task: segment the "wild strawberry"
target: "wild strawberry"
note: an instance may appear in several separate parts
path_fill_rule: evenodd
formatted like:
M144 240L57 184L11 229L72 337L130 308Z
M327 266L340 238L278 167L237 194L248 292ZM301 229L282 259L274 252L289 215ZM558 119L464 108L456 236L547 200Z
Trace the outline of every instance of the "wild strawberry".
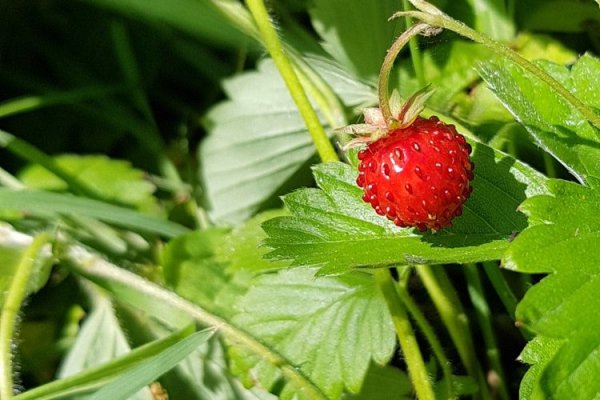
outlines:
M447 125L435 117L424 119L419 117L403 128L393 128L384 133L358 154L360 161L357 183L364 191L363 200L371 204L377 213L388 218L401 227L417 227L421 232L427 229L436 230L450 226L453 218L462 214L463 205L472 192L470 181L473 177L473 164L469 159L471 147L452 125Z

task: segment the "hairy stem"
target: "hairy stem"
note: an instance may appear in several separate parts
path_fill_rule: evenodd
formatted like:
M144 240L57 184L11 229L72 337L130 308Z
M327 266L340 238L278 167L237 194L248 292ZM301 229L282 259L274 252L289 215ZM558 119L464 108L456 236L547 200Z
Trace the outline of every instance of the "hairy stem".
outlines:
M0 322L0 399L10 400L13 396L12 342L18 318L19 311L27 295L27 290L36 260L44 245L48 242L49 238L47 234L43 233L34 238L33 242L24 251L17 266L16 271L6 292L4 302L1 307Z
M390 109L388 95L389 77L396 58L405 45L415 36L431 27L427 24L423 23L418 23L420 24L413 25L400 35L388 50L379 73L378 94L380 107L385 121L388 121L392 119L392 114Z
M294 367L291 363L278 353L253 337L225 320L184 299L176 294L145 279L108 262L81 247L70 246L60 252L59 256L71 270L103 287L113 294L134 290L138 296L152 300L151 304L161 304L171 310L171 314L175 315L177 311L193 319L202 325L214 327L228 340L249 350L267 362L280 369L283 376L308 398L315 399L326 399L325 394L299 369ZM134 307L138 308L142 305L134 301L133 296L125 295L115 295L119 300L128 302Z
M590 124L599 129L600 129L600 116L592 109L586 105L578 98L571 93L559 82L541 68L527 60L510 48L486 35L474 30L463 23L452 18L426 2L421 0L410 0L413 5L424 12L412 11L395 13L395 17L412 17L428 24L432 26L447 29L454 32L475 42L482 44L492 50L495 54L509 59L544 82L576 109L587 119Z
M501 399L508 400L510 396L506 384L506 380L500 358L499 351L493 328L491 322L491 313L485 296L476 264L469 264L464 266L463 270L468 284L468 290L471 301L474 307L478 322L484 341L487 357L492 370L495 374L495 379L490 383L498 392Z
M246 0L249 9L255 20L262 38L264 45L275 63L302 117L311 136L320 157L323 162L339 161L337 154L315 112L301 84L299 79L283 49L281 42L275 29L271 23L267 10L262 0Z
M407 364L409 376L419 400L434 400L435 398L431 382L426 369L424 361L408 316L396 290L396 286L388 269L375 269L374 276L376 281L384 297L390 311L402 352Z

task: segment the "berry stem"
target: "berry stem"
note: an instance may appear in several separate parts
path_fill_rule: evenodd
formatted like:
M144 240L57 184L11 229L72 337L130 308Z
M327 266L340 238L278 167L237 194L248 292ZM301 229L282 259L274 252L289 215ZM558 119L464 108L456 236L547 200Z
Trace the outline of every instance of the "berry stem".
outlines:
M497 378L494 383L490 383L495 387L498 392L501 399L508 400L510 397L506 384L506 380L501 361L498 347L491 321L491 314L483 289L478 269L475 264L466 264L463 269L467 282L467 288L471 302L474 307L477 319L483 338L486 349L486 353L489 365L495 373Z
M44 245L48 242L49 238L48 234L42 233L33 239L33 241L29 247L25 249L16 268L16 271L5 295L5 300L0 310L0 399L9 400L13 397L12 343L18 318L18 314L27 294L27 290L36 260Z
M281 42L276 31L271 22L263 0L246 0L246 3L257 25L265 47L270 54L284 81L300 113L311 136L320 157L323 162L330 162L339 160L336 152L328 137L301 84L299 79L283 49Z
M412 17L428 24L431 26L447 29L489 48L498 55L509 59L544 82L582 114L594 127L600 129L600 116L565 88L563 85L542 69L524 58L512 49L482 33L478 32L461 22L454 19L428 3L422 0L408 0L417 8L424 12L415 11L399 12L392 17Z
M489 390L479 362L475 353L475 347L471 335L468 318L455 290L444 270L441 267L433 268L427 265L417 265L416 270L439 313L455 345L459 355L465 367L470 375L475 378L479 385L481 398L487 400L492 398Z
M434 393L428 373L413 329L403 304L398 295L395 284L388 269L376 269L374 272L375 279L384 297L391 315L403 355L407 365L409 376L419 400L435 400Z
M388 50L381 68L379 75L378 94L380 107L385 121L389 121L393 118L390 108L388 96L389 77L395 60L399 53L410 40L412 38L422 32L430 28L429 24L419 23L410 27L400 35Z
M411 297L406 289L402 284L399 283L395 285L397 294L427 340L433 352L437 359L442 370L445 381L448 400L456 398L453 392L451 364L445 354L442 346L433 328Z

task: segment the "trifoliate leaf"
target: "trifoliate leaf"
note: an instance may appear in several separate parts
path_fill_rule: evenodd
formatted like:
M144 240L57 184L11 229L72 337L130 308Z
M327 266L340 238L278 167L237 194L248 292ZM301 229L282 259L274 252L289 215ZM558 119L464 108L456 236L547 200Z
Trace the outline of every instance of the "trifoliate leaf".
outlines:
M394 328L383 297L369 273L356 272L339 277L314 277L315 269L294 269L260 276L238 305L239 313L234 320L239 326L271 345L307 375L328 397L338 399L344 389L354 393L359 392L371 361L381 364L387 363L392 355L395 342ZM271 385L277 381L277 374L266 378Z
M542 148L556 158L578 179L583 183L587 182L591 184L600 177L600 135L597 129L593 128L578 110L577 110L544 81L507 60L487 62L480 67L480 73L494 92L515 117L528 131ZM590 55L584 55L569 69L563 66L546 62L537 62L545 70L588 106L596 109L600 108L600 80L596 79L600 71L600 61Z
M531 398L574 399L595 399L600 391L600 382L596 379L600 372L600 318L597 311L600 306L600 301L597 295L600 290L600 254L595 250L600 238L600 195L597 190L566 181L550 180L549 184L550 194L532 197L522 204L521 209L528 215L532 226L516 237L504 259L505 267L527 273L551 273L529 290L517 308L517 320L540 336L548 345L528 349L526 362L543 362L543 368L537 367ZM550 345L552 352L551 356L545 353ZM539 353L537 361L532 353Z
M263 227L269 236L265 243L274 250L267 256L276 259L291 259L293 265L318 265L323 267L321 274L343 273L355 267L413 263L424 263L433 264L459 262L474 262L500 258L508 246L508 238L516 231L520 231L526 227L526 217L517 211L517 207L526 197L544 192L544 178L538 173L510 157L481 144L475 144L472 158L476 165L473 186L474 190L470 198L465 204L463 216L455 219L453 228L434 233L418 234L412 229L400 229L386 219L377 215L370 205L361 200L362 191L355 183L357 172L347 165L340 163L319 164L314 170L315 178L320 189L303 189L286 196L284 200L292 216L276 218L266 222Z
M229 100L218 105L210 111L207 117L208 136L200 148L201 170L212 219L217 222L238 225L258 211L277 202L277 196L310 181L307 164L315 152L314 146L294 103L272 60L263 60L256 71L248 72L225 81L224 86ZM347 106L362 104L373 93L371 88L352 79L333 63L322 60L315 62L311 60L311 64L319 72Z

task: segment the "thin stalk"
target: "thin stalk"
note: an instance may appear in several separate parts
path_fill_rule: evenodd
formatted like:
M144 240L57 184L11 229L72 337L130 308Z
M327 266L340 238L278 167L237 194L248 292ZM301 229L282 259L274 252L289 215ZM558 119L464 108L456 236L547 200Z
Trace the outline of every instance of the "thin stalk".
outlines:
M481 397L484 399L491 399L488 386L475 352L475 347L471 335L468 318L457 295L455 290L446 274L442 268L433 268L427 265L418 265L416 268L417 272L437 309L455 345L459 355L468 373L477 380L480 390Z
M266 8L262 0L246 0L248 7L255 20L266 48L276 65L302 117L311 136L320 157L323 162L331 162L339 160L336 152L319 120L318 116L312 107L308 98L293 67L288 58L283 51L283 47L276 31L271 22Z
M491 313L485 296L476 264L466 264L463 269L468 285L468 292L476 314L478 323L483 337L489 364L495 373L497 378L494 383L494 387L498 392L501 399L508 400L510 396L506 384L506 379L500 358L499 350L491 322Z
M389 77L396 58L400 52L409 41L412 38L420 33L425 31L431 27L428 24L421 23L413 25L400 35L388 50L383 62L379 75L378 94L380 107L385 121L388 121L392 119L392 115L389 104L388 92L389 84Z
M12 342L18 319L18 314L27 295L27 289L37 257L41 251L43 247L48 241L49 237L46 233L42 233L34 238L31 244L24 251L17 266L15 274L5 295L5 301L2 305L0 317L0 399L10 400L13 396Z
M409 41L409 50L411 54L411 59L413 66L414 72L420 87L424 87L427 83L425 77L423 64L422 60L422 56L419 45L418 40L418 36L413 36ZM411 8L410 2L407 0L403 0L403 9L406 11L410 10ZM411 17L407 16L405 18L406 29L407 28L413 25L413 21Z
M388 269L375 269L374 276L376 281L384 297L390 311L402 352L407 364L409 376L419 400L434 400L435 398L430 378L428 375L426 367L412 327L402 302L398 296L395 284Z
M480 44L486 46L499 56L504 57L509 59L544 82L582 114L588 121L593 126L600 129L600 116L592 109L586 105L579 99L570 92L558 81L538 66L530 62L513 50L500 42L494 40L488 36L474 30L463 23L452 18L430 4L421 0L410 0L415 7L426 12L411 11L395 13L395 17L404 17L408 16L422 21L432 26L447 29Z
M515 312L517 304L517 299L504 278L502 272L497 264L493 262L483 262L483 269L508 313L513 321L515 320Z
M171 309L174 315L179 312L193 319L202 325L214 327L228 340L244 347L272 365L280 369L284 377L295 385L307 398L316 399L326 399L325 394L304 375L300 369L293 367L291 363L274 350L268 347L247 333L221 318L186 300L174 293L139 276L106 261L85 249L77 246L69 246L59 252L58 256L69 269L112 292L117 292L134 288L137 293L147 299L152 299L155 304L162 304ZM131 306L140 307L132 302ZM126 295L122 300L128 301Z
M445 381L448 399L452 399L457 398L453 392L451 364L445 354L442 346L433 328L411 297L404 286L400 284L395 285L398 297L401 299L404 305L426 338L430 346L440 365Z

